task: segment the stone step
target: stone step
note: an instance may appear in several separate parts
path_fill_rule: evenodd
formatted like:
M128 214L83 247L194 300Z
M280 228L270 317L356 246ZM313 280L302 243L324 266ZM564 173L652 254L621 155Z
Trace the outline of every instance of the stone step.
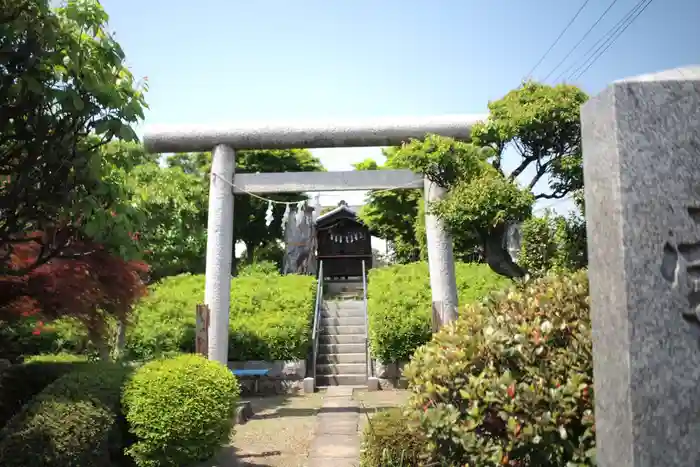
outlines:
M350 375L330 375L316 376L316 386L318 387L347 385L356 386L367 385L367 378L365 374L352 374Z
M316 359L317 364L326 364L349 363L366 364L366 355L364 352L364 344L362 347L363 352L353 353L335 353L319 354Z
M324 281L324 288L328 296L335 297L341 295L357 293L361 294L363 289L363 285L362 281L345 281L341 282L333 281Z
M336 307L325 307L321 312L321 318L333 318L356 317L360 317L364 319L365 313L363 308L358 308L340 309Z
M327 335L321 334L319 337L319 344L365 344L366 338L365 334L356 334L334 335Z
M363 302L361 302L354 300L350 300L342 302L325 302L324 307L329 310L349 311L350 310L360 310L364 311L364 306Z
M360 287L359 289L351 290L346 291L335 294L329 299L337 301L356 300L362 300L364 296L363 290Z
M321 335L337 335L360 334L365 334L365 325L359 326L354 325L350 326L342 325L344 326L326 326L321 329Z
M365 363L352 363L330 364L316 364L316 374L321 376L328 375L356 375L354 374L366 375L367 371L367 367Z
M327 344L319 343L318 356L333 354L364 354L365 350L365 345L364 341L361 343L349 343L345 344L341 343L333 343Z
M321 321L321 327L332 326L365 326L365 321L364 316L359 317L347 316L340 316L342 317L322 318Z
M364 301L362 297L358 297L354 298L347 297L339 300L333 300L333 303L337 306L343 308L364 308Z

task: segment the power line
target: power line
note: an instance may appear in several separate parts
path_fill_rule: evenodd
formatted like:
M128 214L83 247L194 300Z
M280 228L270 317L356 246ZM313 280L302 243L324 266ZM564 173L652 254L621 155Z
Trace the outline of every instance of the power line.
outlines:
M589 35L606 15L611 9L619 0L613 0L607 8L599 17L595 22L586 32L576 44L547 75L546 75L542 81L546 82L549 77L564 63Z
M569 65L565 70L560 73L554 81L557 82L568 74L569 79L586 64L595 53L594 51L600 50L599 44L601 47L609 38L612 35L623 26L623 25L646 0L640 0L630 11L601 37L583 54L582 60L584 61L578 60Z
M606 47L587 65L585 69L576 75L573 79L578 79L590 69L593 64L606 52L625 31L646 9L654 0L648 0L647 2L624 27L619 32L615 37L613 37Z
M532 74L535 70L543 61L567 31L585 7L589 2L591 0L585 0L582 5L571 19L567 25L539 60L526 75L525 78L526 79L530 78Z

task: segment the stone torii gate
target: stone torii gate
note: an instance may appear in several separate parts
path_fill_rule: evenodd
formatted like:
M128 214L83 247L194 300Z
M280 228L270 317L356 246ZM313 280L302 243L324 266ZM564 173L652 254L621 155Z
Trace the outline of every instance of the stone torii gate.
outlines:
M208 358L226 364L228 359L228 344L231 268L233 243L233 195L245 193L259 194L293 192L342 191L403 188L424 188L426 204L445 197L446 191L425 178L409 170L263 173L235 175L235 150L246 149L341 148L358 147L396 146L411 139L420 139L431 133L468 141L473 124L486 118L482 115L455 115L451 116L300 124L222 126L155 126L147 129L144 138L145 149L152 153L212 151L212 163L208 213L205 292L204 303L210 308ZM457 317L457 293L451 237L443 225L435 216L426 215L426 231L433 314L433 331Z

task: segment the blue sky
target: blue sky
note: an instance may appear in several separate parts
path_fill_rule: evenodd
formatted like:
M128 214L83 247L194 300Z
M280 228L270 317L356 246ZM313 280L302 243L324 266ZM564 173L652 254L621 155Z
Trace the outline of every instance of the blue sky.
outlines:
M126 53L129 66L137 77L147 76L150 84L146 124L218 123L251 120L295 120L479 113L486 113L488 101L497 99L518 85L576 12L584 0L477 0L288 1L278 0L239 1L233 0L167 1L103 0L113 30ZM700 62L700 3L696 0L656 0L585 74L573 83L594 94L616 79ZM542 80L606 9L612 0L590 0L576 21L533 76ZM565 70L632 8L637 0L618 0L605 18L559 70ZM380 155L377 148L314 150L329 170L349 170L351 163ZM354 204L361 202L363 193L323 195L323 204L336 204L342 197ZM567 203L558 203L557 210L569 209ZM537 206L552 206L551 200Z

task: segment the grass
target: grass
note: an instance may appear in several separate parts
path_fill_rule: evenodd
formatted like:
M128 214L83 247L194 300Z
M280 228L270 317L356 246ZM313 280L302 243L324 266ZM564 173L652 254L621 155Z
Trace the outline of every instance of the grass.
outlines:
M397 389L372 392L355 392L353 396L359 403L364 413L360 418L358 429L362 436L370 423L370 419L377 413L389 409L404 406L409 396L409 391ZM381 467L410 467L414 465L413 461L407 460L399 460L386 458L381 462Z
M389 408L403 406L409 395L408 391L397 389L391 390L384 390L372 392L364 391L355 391L353 397L361 405L363 414L360 418L358 429L361 433L367 424L368 418L378 411Z

